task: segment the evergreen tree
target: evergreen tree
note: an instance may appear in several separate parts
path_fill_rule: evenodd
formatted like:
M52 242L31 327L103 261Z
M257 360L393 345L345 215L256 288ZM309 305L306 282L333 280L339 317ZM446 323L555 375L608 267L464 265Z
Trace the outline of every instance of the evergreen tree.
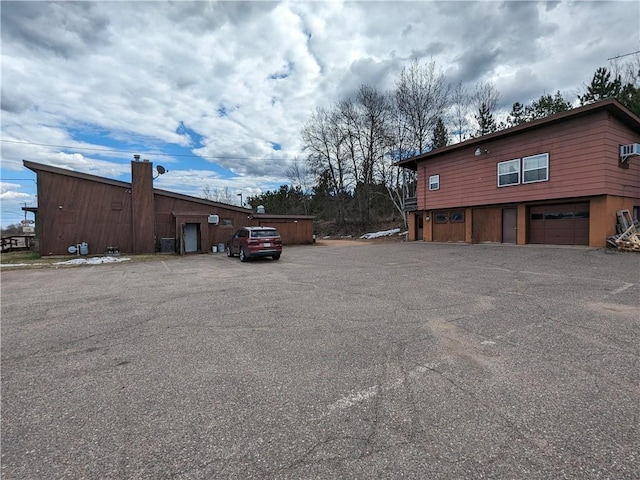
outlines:
M592 103L607 98L615 98L637 115L640 115L640 70L636 71L634 70L623 80L620 74L613 75L606 67L600 67L595 72L590 85L588 85L586 93L578 96L581 105Z
M533 101L532 104L525 109L525 115L526 121L531 121L549 116L553 114L569 110L572 108L571 104L565 101L560 92L558 90L553 97L550 94L542 95L537 101Z
M449 138L448 137L448 133L442 118L438 117L435 126L433 130L432 145L432 149L442 148L448 145Z
M628 108L637 115L640 116L640 86L636 86L630 83L628 83L622 88L621 93L618 99ZM640 78L640 71L639 76Z
M581 105L585 105L591 103L607 98L619 98L622 88L622 83L620 75L616 76L612 80L610 71L605 67L599 67L594 74L590 85L587 86L587 91L585 94L578 97Z
M497 125L491 110L488 105L484 102L482 102L478 110L478 114L474 116L478 124L477 136L482 136L497 131Z
M282 185L278 190L268 191L260 195L252 196L247 199L247 203L254 209L259 205L265 206L265 211L271 214L304 214L304 194L299 186L294 187L287 185Z
M526 121L525 116L525 107L519 102L515 102L512 107L512 111L510 113L507 117L506 122L506 126L509 127L517 126Z
M518 102L514 103L511 113L507 117L505 127L511 127L542 118L564 111L570 110L572 107L570 103L565 100L558 90L555 95L546 94L541 96L538 100L534 100L530 105L525 106Z

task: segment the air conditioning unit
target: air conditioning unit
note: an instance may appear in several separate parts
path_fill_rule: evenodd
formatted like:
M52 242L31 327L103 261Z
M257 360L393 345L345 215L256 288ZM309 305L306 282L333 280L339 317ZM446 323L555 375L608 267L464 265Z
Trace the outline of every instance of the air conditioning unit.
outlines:
M635 144L623 145L620 148L620 156L622 157L626 157L631 156L640 155L640 143L633 143Z
M174 238L161 238L160 247L160 253L172 253L170 254L176 253L176 239Z
M209 215L208 218L208 223L216 225L219 224L219 216L217 215Z

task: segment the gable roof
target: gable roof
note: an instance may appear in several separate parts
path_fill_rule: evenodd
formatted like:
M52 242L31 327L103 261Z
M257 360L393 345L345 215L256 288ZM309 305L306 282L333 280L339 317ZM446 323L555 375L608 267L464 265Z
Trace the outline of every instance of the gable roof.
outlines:
M26 160L23 160L23 165L37 174L39 171L85 180L96 182L103 184L126 188L132 188L131 182L125 182L106 178L58 167L38 163ZM192 202L206 205L219 207L244 213L252 213L251 209L213 201L169 191L153 188L154 195L160 195Z
M525 131L529 131L576 119L598 112L605 111L616 117L620 121L631 129L640 132L640 118L615 99L610 98L563 112L558 113L536 120L505 129L479 137L474 138L449 146L436 149L395 163L396 166L416 170L418 162L423 161L461 149L475 147L487 142L518 135Z

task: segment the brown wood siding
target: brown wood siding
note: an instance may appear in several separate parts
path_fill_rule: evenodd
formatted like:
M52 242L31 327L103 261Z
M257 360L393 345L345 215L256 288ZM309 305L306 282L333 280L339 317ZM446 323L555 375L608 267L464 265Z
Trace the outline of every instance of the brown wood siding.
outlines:
M133 248L132 252L136 254L146 254L155 252L154 237L154 204L152 162L144 161L143 162L135 161L131 163L132 177L131 198L132 196L133 242Z
M440 242L464 242L465 238L466 228L465 221L459 222L451 222L450 219L453 214L463 214L463 218L465 218L464 209L452 210L442 210L432 212L433 224L433 241ZM437 221L439 215L441 215L447 218L446 223L441 223Z
M473 243L492 242L502 242L502 210L501 206L496 208L474 208L472 215L472 231L473 229L472 239Z
M418 209L434 209L495 204L509 202L531 201L595 195L608 193L625 195L640 196L640 161L632 157L629 170L618 168L619 144L640 142L640 136L620 123L606 112L601 111L588 116L530 131L524 131L517 136L496 139L480 146L489 152L478 156L474 156L475 146L452 151L440 157L434 157L418 164ZM540 153L549 153L549 181L503 187L497 187L497 166L499 162L520 158ZM429 191L426 182L431 175L440 175L440 190Z
M211 247L226 242L236 229L247 225L256 224L251 211L234 206L221 204L179 194L153 189L151 164L146 162L132 162L132 176L137 188L131 184L31 162L23 161L26 167L36 172L39 204L36 213L37 229L40 255L65 255L69 246L85 242L89 245L89 254L104 254L109 247L117 247L121 253L139 253L142 244L147 251L160 251L162 239L174 239L179 252L183 223L198 224L198 251L211 252ZM278 224L293 223L284 228L286 243L311 243L313 239L313 218L306 216L282 216L266 216ZM217 225L208 223L208 215L218 215L220 221ZM134 195L139 203L134 212ZM145 244L150 240L151 247Z
M284 245L305 244L311 243L313 240L313 221L310 219L304 219L296 221L281 219L266 219L254 218L252 224L259 226L265 226L272 227L277 229L282 239Z
M155 197L156 217L156 244L158 249L162 238L178 238L181 232L176 226L174 212L187 212L211 215L219 215L220 221L219 225L208 224L208 218L204 220L206 224L201 231L203 238L203 250L210 251L212 246L226 242L238 228L249 225L248 213L227 209L223 207L197 203L183 199L168 196L156 193ZM231 220L231 225L222 224L222 220ZM195 217L189 221L200 222L201 218Z
M132 252L131 207L131 192L128 188L46 172L38 172L38 194L39 202L37 214L40 254L45 255L66 255L68 247L83 242L87 242L90 254L103 254L109 246L119 247L122 252Z

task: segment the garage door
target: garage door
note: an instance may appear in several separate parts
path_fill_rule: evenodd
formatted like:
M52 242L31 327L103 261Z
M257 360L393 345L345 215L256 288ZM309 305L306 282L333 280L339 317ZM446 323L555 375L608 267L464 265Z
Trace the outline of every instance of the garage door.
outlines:
M539 244L574 245L589 245L589 203L574 203L570 204L564 204L537 206L529 207L529 221L530 243Z
M433 212L433 241L440 242L465 242L465 211L461 209L459 210L455 210L439 211Z

